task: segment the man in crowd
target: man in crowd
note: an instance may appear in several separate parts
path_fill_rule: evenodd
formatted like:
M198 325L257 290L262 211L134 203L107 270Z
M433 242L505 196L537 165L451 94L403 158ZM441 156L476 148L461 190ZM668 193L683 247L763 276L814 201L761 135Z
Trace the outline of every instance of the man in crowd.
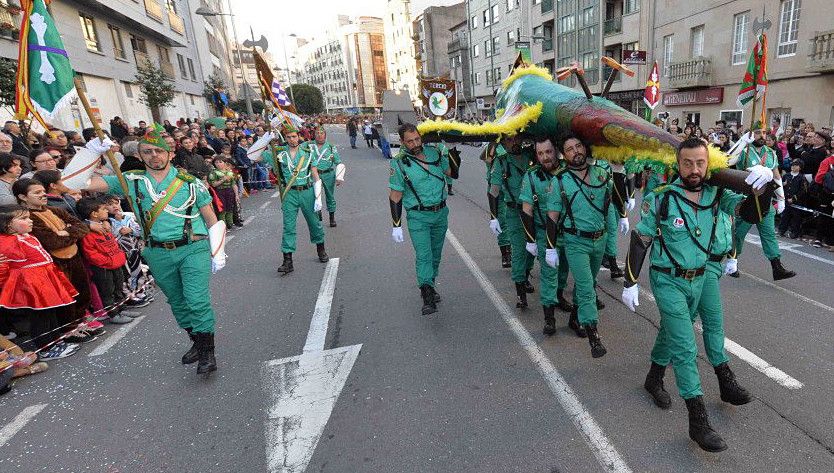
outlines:
M191 137L181 136L175 156L172 162L176 167L186 170L190 174L202 180L206 179L211 168L205 164L203 157L195 152L196 145Z
M358 129L355 118L350 118L346 125L346 129L349 136L351 147L352 149L356 149L356 141Z
M503 189L499 189L499 194L493 198L488 196L490 204L489 210L490 214L490 227L497 238L497 242L501 255L502 268L512 268L511 246L508 232L502 230L507 227L506 219L507 207L505 202ZM491 187L489 183L494 167L501 165L496 156L507 154L500 143L488 143L481 156L485 163L486 167L486 176L488 195Z
M14 142L12 137L4 132L0 132L0 152L12 154L18 159L20 160L23 173L29 172L31 169L30 161L28 157L28 153L24 155L20 155L14 151Z
M20 126L18 122L10 120L5 123L3 131L11 137L13 141L13 153L22 156L27 156L31 151L30 147L26 143L26 139L22 135Z
M808 131L805 135L805 141L806 149L801 153L801 158L805 166L803 171L813 177L817 174L819 167L822 162L828 155L827 145L831 138L820 131Z

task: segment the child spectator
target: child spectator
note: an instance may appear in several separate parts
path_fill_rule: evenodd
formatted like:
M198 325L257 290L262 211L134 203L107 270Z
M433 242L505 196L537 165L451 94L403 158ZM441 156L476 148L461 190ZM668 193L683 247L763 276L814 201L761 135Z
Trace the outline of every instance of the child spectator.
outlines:
M7 259L8 271L7 278L0 289L0 307L15 311L17 315L29 322L29 339L21 344L26 351L35 351L41 347L50 346L39 355L45 360L62 358L72 355L78 350L80 346L59 341L61 333L58 322L57 313L75 302L74 298L78 293L63 272L54 264L51 256L34 236L30 235L33 225L29 210L17 205L0 207L0 255Z
M803 161L800 159L795 159L791 161L790 172L783 176L783 186L787 206L781 216L779 227L779 235L784 236L786 232L790 238L795 239L801 237L802 212L791 205L806 205L805 201L809 188L808 182L802 173L803 169Z
M120 198L111 194L104 197L107 206L112 233L126 258L126 265L125 265L127 288L132 294L125 303L126 306L137 308L147 306L150 302L150 298L146 296L144 289L140 287L139 282L142 275L141 251L143 247L143 242L141 238L141 229L133 213L122 211Z
M236 189L235 191L236 178L235 174L232 170L232 166L230 162L219 156L214 159L214 166L217 168L209 174L208 181L216 193L222 206L222 211L219 208L218 219L225 222L228 229L233 228L233 221L234 211L236 204Z
M121 314L121 304L125 301L123 268L126 263L126 258L111 231L107 205L104 199L100 197L86 197L78 201L77 208L80 217L84 219L89 224L97 223L104 226L107 231L103 233L91 232L84 236L81 242L85 257L91 269L93 282L98 290L105 309L110 311L110 323L120 324L132 322L134 318Z

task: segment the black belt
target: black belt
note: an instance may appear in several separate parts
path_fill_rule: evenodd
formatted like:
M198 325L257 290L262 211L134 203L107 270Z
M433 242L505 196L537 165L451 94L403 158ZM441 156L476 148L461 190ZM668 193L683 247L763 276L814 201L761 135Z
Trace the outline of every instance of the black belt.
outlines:
M514 202L506 202L506 206L509 208L517 209L521 209L521 204Z
M424 206L420 205L409 208L406 210L413 211L438 211L446 207L446 203L447 202L443 201L437 205L431 206Z
M724 256L725 255L710 255L708 259L709 262L720 262L723 260Z
M291 186L290 188L291 190L295 190L302 191L311 188L311 184L305 184L307 185L295 186Z
M705 272L705 267L695 269L691 269L675 268L675 269L656 266L652 264L651 269L660 272L678 277L681 277L689 281L691 281L698 277L702 276Z
M584 231L573 228L563 228L563 231L566 233L589 239L596 240L600 238L605 234L605 229L592 232Z
M170 250L203 240L204 238L193 239L188 237L184 237L176 241L159 242L151 239L148 243L149 246L153 248L164 248Z
M319 175L324 174L325 174L329 173L333 171L333 168L325 170L320 170L318 171Z

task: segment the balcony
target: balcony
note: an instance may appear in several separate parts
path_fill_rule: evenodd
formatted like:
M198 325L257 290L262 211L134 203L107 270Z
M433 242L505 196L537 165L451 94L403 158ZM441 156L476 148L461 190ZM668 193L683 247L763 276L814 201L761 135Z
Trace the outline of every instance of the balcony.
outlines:
M150 58L148 54L142 51L134 50L134 56L137 67L143 67L150 63L151 63Z
M611 35L618 34L622 32L622 16L616 16L609 19L604 20L604 35Z
M161 6L158 0L144 0L145 9L148 16L162 23L163 17L163 11Z
M547 13L553 10L553 0L542 0L541 5L541 10L542 14Z
M448 43L447 48L447 53L454 53L459 51L468 49L468 42L466 38L462 38L458 37Z
M698 57L677 62L673 62L668 65L668 81L671 88L681 89L699 87L709 87L714 85L713 77L711 71L711 57Z
M542 52L548 52L553 50L553 40L552 38L548 38L543 40L542 41Z
M169 23L172 30L182 35L185 35L185 27L183 18L181 17L175 12L169 10L168 15Z
M806 69L810 72L834 72L834 30L827 30L829 31L818 32L810 40L810 52Z

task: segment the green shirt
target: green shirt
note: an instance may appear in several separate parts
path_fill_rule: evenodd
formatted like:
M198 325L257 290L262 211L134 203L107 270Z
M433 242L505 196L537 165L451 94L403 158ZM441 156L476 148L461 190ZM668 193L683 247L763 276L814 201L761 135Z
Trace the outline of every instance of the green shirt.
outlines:
M527 154L514 155L509 153L502 146L497 148L495 156L488 180L490 186L495 185L500 186L504 196L504 201L508 203L514 203L518 202L518 196L520 192L524 174L527 172L530 166L530 160Z
M433 146L424 146L423 150L426 166L421 165L415 157L402 148L397 156L391 160L390 171L389 188L403 193L403 207L407 210L411 210L420 205L428 207L440 204L446 199L446 190L445 173L449 168L448 158L444 156Z
M312 156L308 144L304 143L299 146L294 157L290 155L289 146L276 147L278 165L280 166L283 174L283 185L289 185L295 175L296 177L291 186L303 186L312 183L311 173L312 163Z
M695 209L692 205L686 203L686 195L679 178L670 185L659 187L645 197L641 206L641 220L635 230L641 235L657 239L652 247L651 264L666 268L675 268L676 264L683 269L697 269L705 266L709 255L719 255L727 252L732 236L727 228L722 228L723 222L715 228L715 237L713 237L714 219L723 212L734 216L737 207L745 197L725 189L718 198L718 187L704 185L699 205L706 208ZM669 194L667 209L665 218L659 213L665 194Z
M207 179L209 184L213 187L225 189L226 188L232 188L236 183L233 172L229 170L223 171L224 170L215 169L209 174ZM224 177L230 177L233 178L227 181L222 181Z
M315 142L311 142L310 147L310 153L312 157L312 166L317 168L320 171L327 171L334 168L337 165L341 163L341 160L337 148L327 141L322 146Z
M588 172L590 184L583 181L584 171L577 173L565 168L551 179L551 183L547 199L547 210L560 213L563 228L574 229L589 232L595 232L605 229L606 211L605 207L606 193L610 200L613 184L610 172L597 165L589 165Z
M536 226L544 227L546 222L548 188L549 190L553 176L542 169L540 165L536 165L529 170L523 177L522 187L519 196L519 201L533 205L533 215Z
M751 145L746 150L742 152L736 165L736 168L743 170L756 165L761 165L771 169L777 168L778 166L777 158L774 150L767 146L764 146L757 150L756 147Z
M163 198L166 191L173 180L179 176L185 181L173 198L158 217L152 226L150 236L154 241L163 242L179 240L184 236L184 225L187 219L191 221L191 232L196 235L208 235L206 225L199 211L201 207L212 203L212 197L208 190L202 182L190 175L171 167L169 174L159 183L144 171L130 171L124 173L131 201L136 211L142 214L137 220L144 227L147 216L155 202ZM125 196L117 176L102 176L109 187L109 193L120 196ZM138 186L141 199L137 199L136 191Z

